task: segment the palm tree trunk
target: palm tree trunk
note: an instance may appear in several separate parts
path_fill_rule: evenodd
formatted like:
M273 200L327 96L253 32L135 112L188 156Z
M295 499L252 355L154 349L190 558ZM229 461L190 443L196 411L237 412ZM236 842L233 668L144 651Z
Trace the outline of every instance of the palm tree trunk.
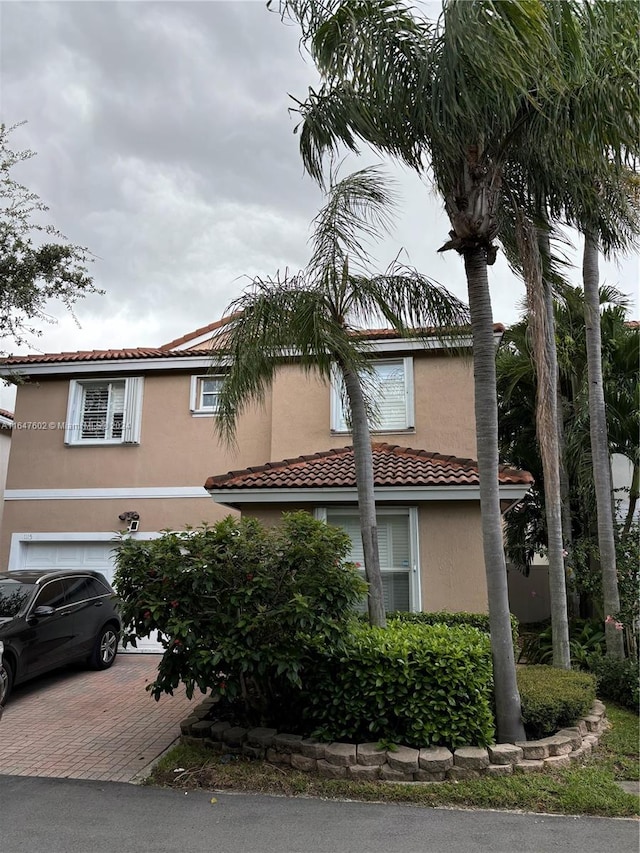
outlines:
M570 616L576 619L580 617L580 597L576 587L576 579L574 567L573 534L569 477L567 473L565 454L564 408L565 402L560 390L560 384L558 379L557 395L559 464L560 486L560 494L562 509L562 525L564 549L567 553L565 560L565 571L567 590L567 599Z
M386 627L386 619L383 588L379 556L374 488L373 458L367 413L360 378L356 372L342 364L340 365L351 410L351 422L360 524L364 555L365 573L368 584L368 609L370 625Z
M629 505L622 533L623 538L628 536L632 525L638 499L640 496L640 466L638 462L634 462L632 480L629 493Z
M586 232L583 260L583 273L589 397L590 434L597 513L598 542L602 575L603 601L605 616L605 631L607 655L616 659L624 659L624 643L622 631L616 630L615 624L608 617L616 619L620 608L612 511L612 487L610 474L609 453L602 369L598 256L598 243L594 233Z
M512 742L525 739L520 700L517 684L507 585L507 578L499 497L497 392L496 387L495 352L491 306L488 283L486 253L481 247L464 251L473 340L475 410L484 560L486 573L496 709L497 735L498 742Z
M529 329L532 333L533 353L537 377L536 428L543 469L547 534L547 546L552 634L553 666L566 669L571 668L564 558L558 436L557 382L557 360L552 292L549 283L543 276L543 253L549 251L547 234L538 234L530 223L523 222L520 239L527 292Z

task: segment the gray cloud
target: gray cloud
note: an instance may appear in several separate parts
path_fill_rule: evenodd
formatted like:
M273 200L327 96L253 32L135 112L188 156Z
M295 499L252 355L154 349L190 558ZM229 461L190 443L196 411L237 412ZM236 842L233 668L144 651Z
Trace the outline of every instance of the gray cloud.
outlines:
M20 177L51 206L51 219L75 242L89 247L96 256L92 274L107 295L83 300L76 310L81 329L55 305L51 313L61 319L58 326L45 325L38 347L47 350L158 344L215 319L247 282L243 275L268 275L286 267L296 269L307 262L309 223L322 202L320 191L302 172L289 93L302 98L316 79L315 69L299 53L297 28L284 25L262 2L14 2L1 4L0 64L2 121L29 121L14 136L15 146L33 148L39 155L22 166ZM457 255L437 256L449 227L440 205L414 174L394 167L404 197L395 234L374 252L382 267L404 246L408 260L464 297L464 269ZM501 260L491 271L495 318L507 322L515 320L523 290ZM607 279L631 292L637 287L638 265L635 257L618 272L609 268ZM362 161L350 157L344 171L362 167Z

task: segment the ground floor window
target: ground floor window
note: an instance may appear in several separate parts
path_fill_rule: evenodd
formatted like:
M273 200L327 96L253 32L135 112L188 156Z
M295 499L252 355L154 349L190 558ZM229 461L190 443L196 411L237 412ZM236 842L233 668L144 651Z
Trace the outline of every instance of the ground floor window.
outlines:
M377 515L378 539L386 612L420 610L420 589L418 563L417 534L417 511L413 508L392 509L379 509ZM341 527L349 534L352 544L350 559L364 567L364 560L358 512L356 508L326 508L319 511L318 515L330 524Z

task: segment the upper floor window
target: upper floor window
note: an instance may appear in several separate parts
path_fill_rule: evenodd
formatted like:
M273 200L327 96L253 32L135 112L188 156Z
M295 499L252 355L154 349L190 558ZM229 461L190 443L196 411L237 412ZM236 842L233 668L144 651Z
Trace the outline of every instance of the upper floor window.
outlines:
M414 416L413 371L413 358L407 357L393 360L381 360L373 362L373 375L365 379L369 396L374 402L375 410L371 430L389 432L413 429L415 425ZM332 386L332 430L336 432L351 432L344 406L344 394L342 381L339 376Z
M207 415L217 414L218 409L220 392L225 377L214 375L208 375L206 376L193 376L191 382L191 396L190 409L192 414Z
M139 377L128 377L123 379L87 380L71 380L67 418L65 426L65 444L138 444L140 439L142 397L142 387L143 379Z

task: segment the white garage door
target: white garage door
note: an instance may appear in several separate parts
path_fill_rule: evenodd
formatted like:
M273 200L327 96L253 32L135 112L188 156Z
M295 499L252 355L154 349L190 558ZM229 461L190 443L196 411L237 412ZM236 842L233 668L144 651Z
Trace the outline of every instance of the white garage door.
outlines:
M115 568L113 553L113 542L56 542L34 541L22 543L24 550L20 568L28 569L75 570L89 569L101 572L112 585ZM162 646L154 639L146 638L139 641L136 649L130 646L124 652L163 653Z

